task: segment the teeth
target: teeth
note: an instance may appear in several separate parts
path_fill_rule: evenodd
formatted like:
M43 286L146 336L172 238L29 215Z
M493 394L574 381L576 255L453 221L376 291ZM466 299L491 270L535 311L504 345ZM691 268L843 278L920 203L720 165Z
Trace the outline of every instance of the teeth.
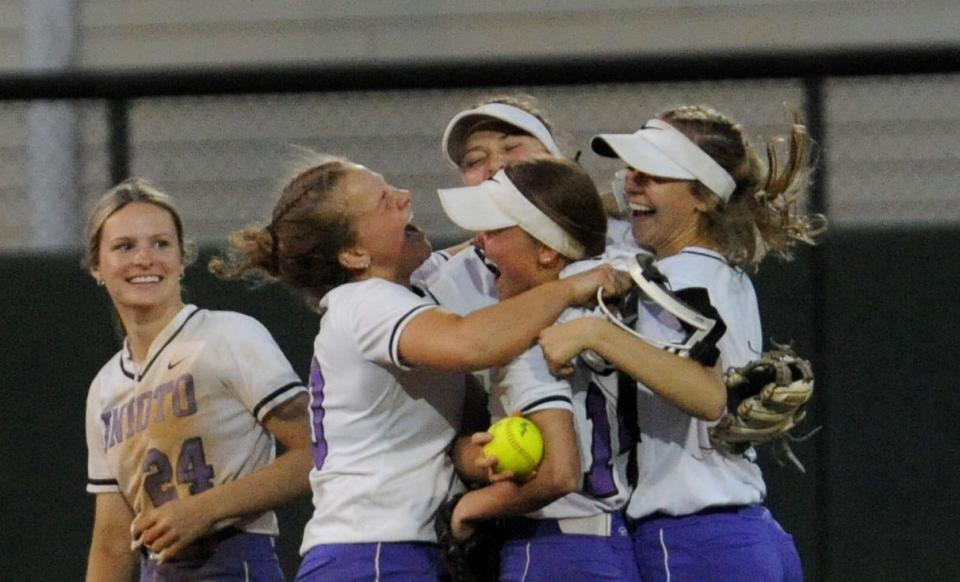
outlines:
M653 207L647 205L636 203L631 202L629 205L630 210L634 212L648 213L654 211Z
M135 277L129 280L130 283L156 283L160 282L160 277L156 275L151 275L149 276L141 276Z

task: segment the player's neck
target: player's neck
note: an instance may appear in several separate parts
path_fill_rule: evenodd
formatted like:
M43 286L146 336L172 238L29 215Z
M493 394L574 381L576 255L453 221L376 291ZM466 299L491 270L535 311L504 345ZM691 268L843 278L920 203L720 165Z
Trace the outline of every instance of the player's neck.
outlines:
M141 362L145 360L151 345L162 330L170 323L183 307L182 301L168 305L147 310L126 310L120 313L132 357L135 362Z
M373 266L357 277L353 281L360 281L373 278L381 278L408 287L410 286L410 274L404 275L396 271L398 270L379 266Z

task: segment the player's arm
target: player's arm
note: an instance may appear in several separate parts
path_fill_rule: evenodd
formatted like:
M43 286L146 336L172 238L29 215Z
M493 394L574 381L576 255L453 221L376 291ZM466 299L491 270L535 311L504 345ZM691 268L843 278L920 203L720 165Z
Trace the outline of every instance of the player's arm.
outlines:
M264 418L263 425L287 449L270 464L240 479L216 486L202 493L172 501L138 515L133 521L133 536L159 555L161 561L169 559L185 546L208 532L211 526L222 519L263 512L280 506L310 491L309 474L313 464L308 409L308 394L303 393L277 406Z
M128 582L132 579L138 555L131 550L130 524L134 516L132 509L119 491L96 494L94 525L85 578L87 582Z
M591 301L599 285L610 291L626 291L630 282L619 275L607 264L576 275L543 284L509 299L462 317L442 309L426 310L419 314L405 327L399 342L399 350L402 361L410 364L451 371L470 371L506 364L533 344L540 330L554 322L566 307Z
M468 537L472 532L471 522L525 514L534 511L575 490L579 483L581 469L572 412L568 410L549 409L531 413L525 417L538 425L544 440L544 456L532 478L522 483L509 480L499 481L483 488L466 493L455 507L451 524L455 536L461 539Z
M676 355L644 342L605 320L594 318L582 318L548 328L541 331L539 341L552 371L561 374L571 371L571 360L585 350L594 351L620 370L643 384L652 391L692 416L706 420L718 420L725 412L727 392L722 376L721 362L707 368L694 360Z

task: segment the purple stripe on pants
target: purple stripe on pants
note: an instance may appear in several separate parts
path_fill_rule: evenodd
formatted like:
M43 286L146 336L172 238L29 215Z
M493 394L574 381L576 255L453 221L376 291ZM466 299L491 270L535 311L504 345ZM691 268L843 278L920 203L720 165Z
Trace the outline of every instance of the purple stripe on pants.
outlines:
M642 580L646 582L705 580L716 582L802 582L803 578L799 556L792 537L783 530L767 509L758 505L724 508L709 508L703 512L686 516L674 517L659 514L639 520L635 525L634 546Z
M633 553L633 545L624 517L618 512L611 515L612 523L610 536L566 534L561 532L556 520L549 519L539 520L516 518L505 522L503 529L507 539L501 552L501 582L545 582L609 580L623 582L637 582L639 578Z
M436 544L412 542L383 542L379 543L323 544L312 547L303 558L295 582L316 582L323 581L356 582L378 580L382 582L419 582L431 580L449 581L439 550Z

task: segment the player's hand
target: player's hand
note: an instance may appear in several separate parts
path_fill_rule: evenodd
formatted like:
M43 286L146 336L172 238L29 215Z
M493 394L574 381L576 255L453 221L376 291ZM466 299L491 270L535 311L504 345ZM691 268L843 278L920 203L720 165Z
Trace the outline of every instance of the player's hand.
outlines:
M495 470L498 460L496 456L487 456L482 454L482 447L494 439L492 434L485 431L473 433L470 438L471 443L477 446L481 452L474 460L474 465L479 469L483 470L486 474L488 482L493 483L510 480L516 478L513 471L495 472Z
M159 507L150 509L137 515L131 523L131 532L133 540L131 548L136 549L142 545L162 563L173 557L185 547L209 532L214 520L208 513L202 499L196 495L170 501Z
M588 317L576 319L566 323L551 326L544 329L540 332L538 342L542 349L550 371L554 376L563 377L572 375L575 368L574 359L583 351L590 348L590 340L597 325L603 325L607 323L597 318Z
M634 282L628 273L616 269L608 264L603 264L588 270L560 280L568 285L573 294L575 304L587 304L595 300L597 289L603 287L603 298L612 298L624 295L633 287Z

